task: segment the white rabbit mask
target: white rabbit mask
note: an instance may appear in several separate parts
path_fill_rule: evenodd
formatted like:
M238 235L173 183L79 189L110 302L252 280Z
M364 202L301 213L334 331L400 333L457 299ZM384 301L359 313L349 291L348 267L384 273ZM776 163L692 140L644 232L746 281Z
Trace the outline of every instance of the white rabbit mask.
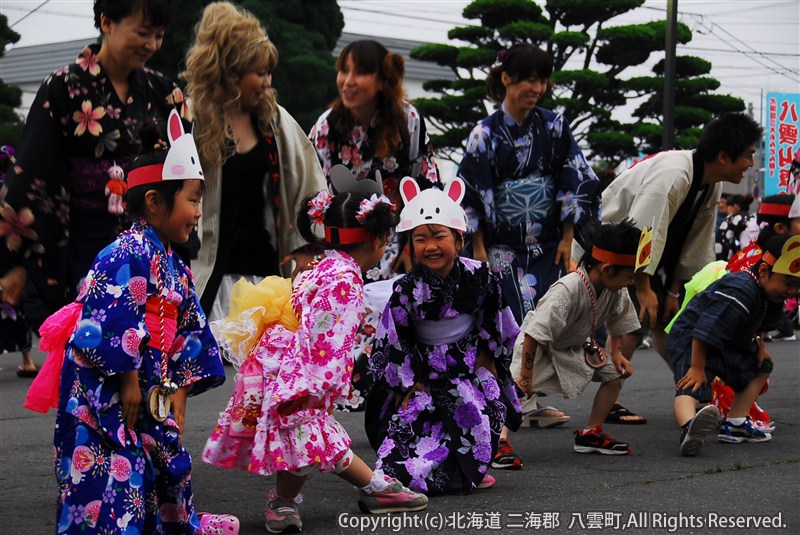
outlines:
M164 164L157 164L140 167L130 171L128 177L128 187L171 180L186 180L195 179L204 180L203 172L200 163L198 152L191 132L185 132L182 122L178 113L173 109L169 114L167 132L170 146Z
M436 224L441 225L464 232L467 227L465 213L460 203L465 193L465 184L460 178L455 178L447 184L444 191L438 189L434 187L421 191L416 181L410 177L404 177L400 183L400 192L404 202L404 207L400 215L400 222L396 228L397 232L408 231L425 224Z

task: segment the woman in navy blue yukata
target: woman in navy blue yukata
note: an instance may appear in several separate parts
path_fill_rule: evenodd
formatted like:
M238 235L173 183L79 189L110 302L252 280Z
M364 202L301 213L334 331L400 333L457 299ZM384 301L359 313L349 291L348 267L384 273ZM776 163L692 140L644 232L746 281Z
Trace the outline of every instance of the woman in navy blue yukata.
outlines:
M470 134L458 174L466 182L467 190L463 203L469 219L474 259L487 261L500 282L503 295L519 324L553 283L568 272L574 229L589 220L598 218L601 185L573 137L567 120L562 114L536 106L548 90L553 69L552 59L545 51L528 44L518 44L501 51L487 78L487 96L498 105L497 111L479 123ZM570 419L552 408L539 408L534 415L539 426L556 425Z

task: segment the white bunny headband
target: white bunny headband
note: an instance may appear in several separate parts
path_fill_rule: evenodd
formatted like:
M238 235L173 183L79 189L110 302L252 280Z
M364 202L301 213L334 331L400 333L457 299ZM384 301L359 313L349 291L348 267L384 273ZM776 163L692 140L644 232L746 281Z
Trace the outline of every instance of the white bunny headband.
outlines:
M435 188L431 188L421 191L416 181L410 177L404 177L400 183L400 192L405 204L400 216L400 222L397 227L398 232L411 230L425 224L439 224L463 232L467 230L466 215L460 203L465 194L465 184L458 176L447 184L444 191Z
M176 110L172 110L169 116L167 129L170 146L164 163L148 165L131 170L128 175L128 188L146 184L152 184L172 180L204 179L196 146L192 134L185 132L179 115Z

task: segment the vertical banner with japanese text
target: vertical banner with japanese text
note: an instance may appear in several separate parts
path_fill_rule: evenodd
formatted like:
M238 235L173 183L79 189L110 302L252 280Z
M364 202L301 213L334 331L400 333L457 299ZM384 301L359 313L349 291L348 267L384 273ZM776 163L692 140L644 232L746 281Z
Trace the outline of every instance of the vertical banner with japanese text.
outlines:
M773 195L781 193L792 193L797 191L800 185L792 183L790 179L790 167L795 154L800 148L798 141L798 131L800 107L800 93L767 93L766 100L765 135L764 156L764 196Z

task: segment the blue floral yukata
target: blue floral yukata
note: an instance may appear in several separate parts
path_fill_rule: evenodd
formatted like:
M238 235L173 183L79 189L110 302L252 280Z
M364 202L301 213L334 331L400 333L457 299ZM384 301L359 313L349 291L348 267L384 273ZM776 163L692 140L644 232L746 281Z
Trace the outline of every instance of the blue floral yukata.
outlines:
M199 533L199 521L195 513L191 488L191 458L179 441L178 428L171 411L164 424L156 422L145 409L148 389L161 383L161 352L157 347L169 347L168 376L180 387L190 386L189 395L195 395L224 383L225 375L216 343L198 303L190 271L170 249L165 249L155 230L144 221L135 221L130 231L126 231L99 253L85 280L76 303L81 307L77 325L67 345L61 375L59 404L54 439L56 476L59 488L56 533L106 534ZM144 398L135 430L128 429L123 420L119 374L136 369ZM160 296L177 307L175 336L172 344L161 342L162 336L151 335L153 321L163 317L162 312L144 312Z
M465 155L457 172L468 187L463 204L470 220L471 231L482 228L489 263L500 282L504 296L519 324L551 284L565 274L564 267L555 263L556 249L562 237L562 222L569 221L579 227L588 220L599 219L600 183L574 139L566 119L560 114L538 107L531 110L522 125L518 125L503 107L475 127L469 136Z
M481 482L494 455L503 425L516 430L521 422L521 410L509 368L514 345L519 329L509 309L503 304L497 281L486 264L459 257L447 278L443 279L425 266L419 265L399 280L381 318L370 362L376 382L367 399L366 414L367 435L378 456L377 467L417 492L436 493L451 491L470 492ZM476 368L480 351L494 361L497 378L486 368ZM414 389L419 388L410 398L406 409L396 401Z

